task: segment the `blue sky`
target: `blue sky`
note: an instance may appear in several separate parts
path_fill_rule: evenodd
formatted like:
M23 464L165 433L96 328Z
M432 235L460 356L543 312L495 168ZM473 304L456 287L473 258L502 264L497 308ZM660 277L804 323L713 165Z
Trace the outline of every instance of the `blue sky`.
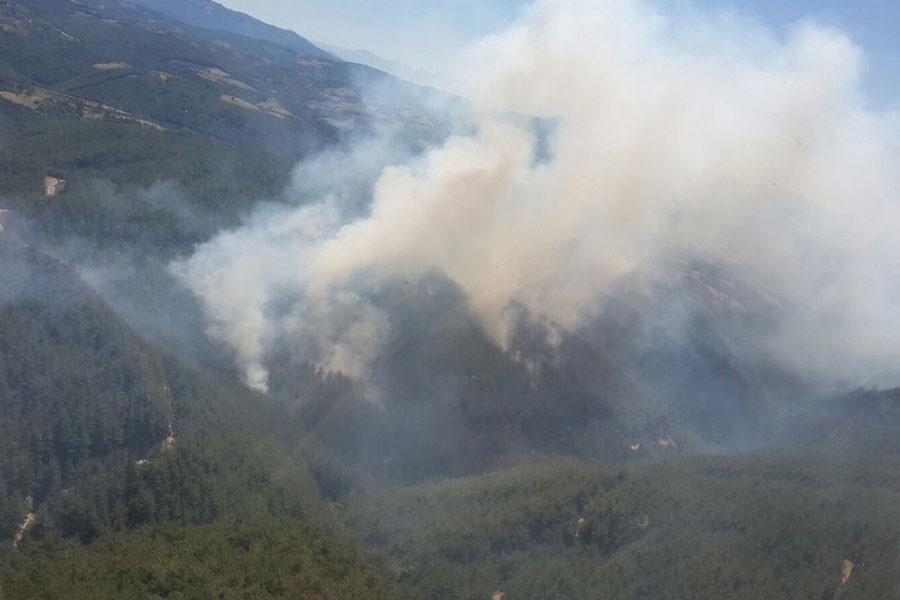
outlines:
M470 40L495 31L511 21L526 2L519 0L439 0L433 1L409 0L218 0L228 7L245 12L270 23L292 29L308 38L351 49L365 49L390 59L402 60L418 67L432 60L439 61L442 56Z
M364 48L388 59L400 60L420 69L436 70L453 50L474 39L497 30L512 21L520 10L530 2L521 0L394 0L220 0L225 6L245 12L270 23L294 30L311 39L351 49ZM778 31L786 30L799 21L812 20L839 27L866 50L869 70L866 83L871 100L878 105L900 105L900 0L693 0L696 5L726 9L733 8L749 14ZM677 2L656 0L670 11Z
M757 15L761 20L777 29L783 30L800 20L812 20L834 26L840 29L864 49L868 60L867 89L875 104L900 106L900 0L743 0L739 2L727 3ZM727 4L723 2L708 2L704 4Z

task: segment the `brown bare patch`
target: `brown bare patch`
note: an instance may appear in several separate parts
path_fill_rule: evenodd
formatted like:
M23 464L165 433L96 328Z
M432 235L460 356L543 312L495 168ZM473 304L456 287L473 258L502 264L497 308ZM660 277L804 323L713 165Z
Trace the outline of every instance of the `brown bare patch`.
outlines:
M254 111L258 111L260 110L257 106L250 102L241 98L231 95L223 95L219 98L225 103L237 106L244 109Z
M111 62L99 63L92 65L95 70L103 71L107 71L122 70L132 68L127 63L116 61Z
M230 74L218 68L197 69L196 73L200 78L222 85L228 85L249 91L257 91L253 87L239 80L232 78Z

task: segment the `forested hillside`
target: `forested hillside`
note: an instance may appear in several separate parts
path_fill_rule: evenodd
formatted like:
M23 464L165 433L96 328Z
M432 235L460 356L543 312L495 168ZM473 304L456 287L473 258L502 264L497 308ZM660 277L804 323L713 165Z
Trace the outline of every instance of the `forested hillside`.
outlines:
M828 455L816 458L792 452L766 452L743 457L682 458L618 465L600 465L556 459L527 464L483 476L408 488L387 488L348 498L344 520L357 543L382 551L403 566L397 571L404 597L476 599L487 597L496 589L516 598L887 598L896 594L898 582L894 567L898 534L895 508L897 453L869 457ZM853 565L852 575L842 584L842 569L846 561Z
M261 146L295 158L337 142L344 136L362 136L382 128L403 128L411 143L422 143L440 136L441 124L419 104L424 91L368 68L332 59L314 47L298 50L232 33L195 28L128 2L73 2L69 0L7 0L0 4L0 18L5 25L0 31L0 85L5 103L12 103L32 111L81 115L88 119L137 121L147 127L185 130L244 146ZM365 96L376 85L392 90L390 94Z
M317 239L316 228L339 230L369 208L383 167L412 158L412 167L388 169L389 178L419 181L434 155L428 151L470 124L450 120L457 101L364 67L343 62L302 38L204 0L0 0L0 598L892 598L900 595L900 391L839 388L792 371L765 352L784 305L711 257L656 265L657 278L621 277L577 331L557 326L513 302L502 315L510 332L503 344L487 330L462 283L437 269L409 278L402 269L379 279L370 270L323 311L303 313L312 300L290 286L310 275L292 263L293 250L307 251ZM219 325L175 267L217 236L246 236L246 224L272 221L276 246L295 235L314 242L272 253L270 265L235 251L228 262L249 271L284 271L275 295L248 321L252 327L274 314L280 325L259 338L215 335ZM330 370L314 351L348 341L373 345L362 375ZM535 119L533 157L537 169L550 161L556 118ZM254 390L242 372L241 343L257 343L268 381ZM265 297L252 276L214 292ZM463 194L488 169L479 163L457 182ZM373 328L352 321L361 308L377 313ZM321 335L316 320L334 319L338 326ZM503 114L504 123L530 120Z
M229 520L215 526L195 527L156 527L107 537L85 550L72 546L56 548L37 547L17 555L4 572L4 591L10 598L69 598L74 599L119 598L215 598L230 599L259 598L339 598L351 600L376 600L393 597L376 572L353 551L325 537L314 528L285 520L264 520L235 521Z
M0 240L0 261L4 275L0 321L0 394L2 425L2 538L11 540L27 512L36 514L35 535L91 540L103 532L155 522L207 523L225 516L276 516L308 517L320 510L316 485L302 460L289 460L285 448L272 439L272 428L266 425L270 409L250 392L226 380L183 365L139 339L117 315L67 267L31 248L4 239Z

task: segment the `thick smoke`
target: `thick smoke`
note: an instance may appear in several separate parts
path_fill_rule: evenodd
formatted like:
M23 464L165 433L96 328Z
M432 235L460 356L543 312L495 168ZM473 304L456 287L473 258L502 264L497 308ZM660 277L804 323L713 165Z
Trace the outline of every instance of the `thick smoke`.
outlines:
M436 268L460 284L485 331L501 347L509 342L510 305L564 330L576 331L599 312L615 283L626 276L653 274L699 261L739 270L770 301L778 322L765 340L773 358L799 371L860 383L889 383L900 326L898 271L898 127L895 115L867 110L860 82L865 56L841 32L806 23L782 38L739 16L695 12L675 18L635 0L545 0L530 8L514 27L471 48L462 61L467 97L472 100L473 134L452 136L441 148L383 169L373 185L369 207L363 214L347 210L343 191L323 192L315 203L262 209L242 228L219 235L172 268L205 304L213 336L234 349L252 386L266 387L265 353L286 338L313 363L357 377L363 376L391 325L366 294L389 280L415 280ZM524 117L540 117L556 124L545 152ZM335 181L333 168L316 181ZM318 178L315 168L305 167L306 178Z

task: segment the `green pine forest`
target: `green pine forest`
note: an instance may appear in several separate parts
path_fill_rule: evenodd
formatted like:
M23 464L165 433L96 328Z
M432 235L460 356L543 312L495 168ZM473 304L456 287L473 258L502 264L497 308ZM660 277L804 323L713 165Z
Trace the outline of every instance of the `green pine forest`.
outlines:
M0 98L0 242L0 599L296 598L302 600L425 598L438 600L533 599L886 599L900 596L900 391L859 390L826 398L824 414L798 414L799 427L759 448L706 450L688 423L616 365L615 358L570 342L568 365L549 365L543 387L531 388L522 366L493 346L478 329L458 289L439 274L430 275L428 295L386 288L376 300L404 318L411 334L390 340L389 353L380 364L391 394L376 408L354 382L274 353L270 393L258 393L243 385L227 350L208 340L202 311L165 267L220 230L237 226L255 206L278 201L295 180L297 160L350 145L352 136L400 126L403 146L413 153L448 135L448 125L424 109L423 90L402 84L392 103L365 111L362 86L387 75L319 56L317 66L296 59L298 50L235 33L192 27L125 1L0 0L0 92L53 98L35 107ZM455 372L474 373L454 403L434 400L435 410L418 410L416 402L433 400L433 385L420 376L435 365L448 382ZM276 100L294 117L284 118L218 101L223 91L257 104ZM667 437L679 444L635 455L624 448L633 440ZM196 77L199 68L220 68L244 86ZM66 179L66 193L45 196L44 176ZM91 66L108 61L126 62L129 70L115 75ZM540 346L541 331L522 333L522 347ZM160 70L173 75L169 83L153 79ZM333 123L350 119L349 131Z

